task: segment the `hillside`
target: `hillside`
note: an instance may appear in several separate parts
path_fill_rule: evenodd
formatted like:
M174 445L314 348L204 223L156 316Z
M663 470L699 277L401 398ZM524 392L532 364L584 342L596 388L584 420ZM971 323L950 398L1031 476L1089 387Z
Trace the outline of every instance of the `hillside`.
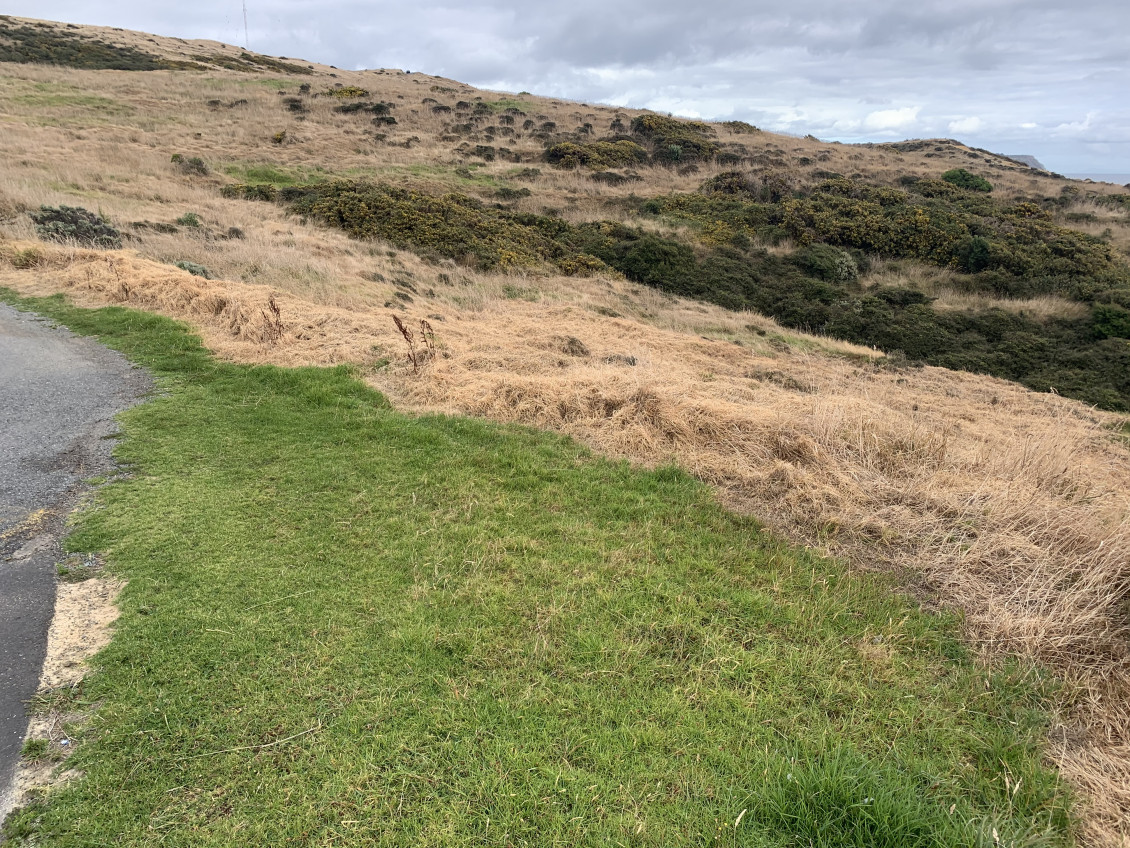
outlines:
M800 543L867 569L889 570L927 606L962 610L966 635L987 663L1010 657L1052 672L1061 683L1046 752L1082 795L1083 842L1116 845L1127 836L1130 776L1126 607L1130 592L1130 455L1125 442L1130 395L1130 195L1114 186L1077 183L947 139L856 146L774 134L740 123L708 124L626 109L481 90L451 80L396 70L345 71L287 57L263 57L232 46L0 17L0 285L31 296L63 291L82 306L118 304L188 320L217 355L239 362L303 365L350 364L403 410L469 415L568 433L603 454L652 467L674 462L713 486L723 502ZM56 242L41 207L85 207L108 221L97 246L66 240L96 224L73 217Z

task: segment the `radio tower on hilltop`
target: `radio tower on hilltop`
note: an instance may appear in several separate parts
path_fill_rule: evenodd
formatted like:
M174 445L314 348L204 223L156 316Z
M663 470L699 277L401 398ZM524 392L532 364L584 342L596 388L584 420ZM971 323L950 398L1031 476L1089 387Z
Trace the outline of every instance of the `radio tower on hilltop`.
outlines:
M243 17L245 28L245 49L249 49L248 29L247 20L247 15L246 0L242 4L243 13Z

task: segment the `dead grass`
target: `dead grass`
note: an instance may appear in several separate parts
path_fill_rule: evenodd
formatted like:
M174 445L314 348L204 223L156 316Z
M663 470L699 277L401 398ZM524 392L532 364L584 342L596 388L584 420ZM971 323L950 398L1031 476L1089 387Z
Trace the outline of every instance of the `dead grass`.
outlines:
M981 294L972 294L946 289L939 289L934 292L933 308L942 311L956 311L970 313L982 312L992 309L1002 309L1036 321L1048 321L1054 319L1082 319L1087 317L1091 311L1086 304L1052 295L1016 299L998 298Z
M982 312L992 309L1002 309L1040 322L1055 319L1078 319L1086 317L1090 311L1087 305L1053 295L1011 299L994 297L990 295L964 292L958 288L959 275L950 269L927 265L913 260L888 260L873 256L871 270L860 282L866 287L907 287L915 289L933 298L932 308L941 311Z

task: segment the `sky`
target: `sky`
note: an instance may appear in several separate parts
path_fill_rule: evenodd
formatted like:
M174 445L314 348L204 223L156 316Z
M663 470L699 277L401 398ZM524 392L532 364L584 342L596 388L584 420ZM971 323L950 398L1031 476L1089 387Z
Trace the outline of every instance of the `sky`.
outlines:
M443 76L481 87L655 110L704 119L742 119L765 129L847 142L949 137L999 153L1035 155L1049 170L1073 174L1130 174L1130 3L1125 0L804 0L713 0L707 6L685 0L529 0L519 3L496 0L415 0L411 3L289 0L247 0L247 45L254 51L335 65L340 68L398 68ZM120 27L164 35L246 44L242 2L199 0L186 4L131 0L6 0L6 14Z

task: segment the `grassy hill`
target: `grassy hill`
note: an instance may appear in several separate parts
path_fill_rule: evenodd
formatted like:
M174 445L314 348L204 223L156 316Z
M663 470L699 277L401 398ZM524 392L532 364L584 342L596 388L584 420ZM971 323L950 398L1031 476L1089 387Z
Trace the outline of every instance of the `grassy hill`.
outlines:
M193 80L197 91L221 86L214 73L230 72L231 97L205 95L143 111L149 146L163 133L153 121L201 123L199 134L165 136L171 167L206 180L222 174L229 198L274 199L357 236L378 237L428 257L457 259L484 270L522 268L575 275L609 271L662 290L771 315L785 326L903 354L915 361L999 376L1115 410L1130 410L1130 269L1126 259L1129 193L1080 185L947 140L852 146L779 136L736 121L716 125L519 95L485 95L453 81L395 71L341 72L220 47L100 32L96 42L67 27L10 20L0 25L8 46L0 59L58 63L68 67L129 70ZM113 126L136 124L129 98L84 94L29 80L10 91L9 107L34 121L65 124L67 107L86 105ZM144 221L120 221L129 236L145 242ZM947 271L943 283L919 279L935 267ZM252 78L273 70L290 73L293 80Z
M935 762L904 756L874 757L883 724L845 733L838 718L814 739L815 714L796 712L781 731L792 741L755 760L764 775L808 756L813 793L837 772L852 786L884 785L907 826L952 843L934 808L900 807L929 774L975 799L963 822L1009 821L1014 845L1066 839L1065 801L1051 789L1028 807L1001 807L992 780L1012 790L1034 734L1046 733L1044 753L1077 790L1080 840L1117 845L1130 805L1125 787L1128 674L1125 605L1130 594L1130 453L1118 435L1130 404L1130 196L1117 187L1066 180L948 139L852 146L533 95L481 91L452 80L389 69L352 72L214 43L0 17L0 284L29 296L63 291L83 306L118 304L189 321L222 360L291 367L346 364L403 410L467 415L561 431L603 454L653 468L677 464L712 486L716 497L792 541L860 569L886 569L917 600L894 614L882 589L859 603L866 621L924 615L914 674L934 675L950 661L933 652L954 626L914 607L957 609L974 658L953 658L955 679L899 678L907 693L939 685L939 733L967 734ZM609 467L551 441L520 447L500 467L474 459L506 435L466 423L418 423L384 412L340 412L338 424L369 451L366 427L448 446L423 464L463 468L404 540L444 514L441 503L527 467L529 481L579 462L595 475L568 483L578 491L611 487ZM712 583L663 634L621 633L615 609L584 609L594 628L520 660L539 673L577 675L576 704L631 708L587 678L586 651L634 652L632 645L677 643L679 671L732 661L706 599L722 590ZM1013 695L1035 709L1020 736L996 746L1019 758L995 778L961 771L978 758L956 708L977 669L1005 673L1007 662L1032 676ZM451 630L455 653L429 655L463 692L452 658L474 658L470 640L489 637L474 685L508 699L521 680L500 673L506 639L536 640L541 606L567 609L582 589L566 581L549 596L489 596L516 614ZM704 806L669 797L639 836L632 790L586 827L641 844L678 844L739 817L706 780ZM382 406L342 376L252 370L223 377L275 403L284 383L313 405L284 411L293 445L318 442L295 418L326 428L317 407ZM743 568L723 548L758 549L752 527L709 506L701 537L684 526L665 543L687 553L680 577L738 581ZM459 773L437 737L434 753L449 771L424 771L366 740L365 757L400 774L433 774L413 797L469 841L482 797L455 810L455 789L486 778ZM560 527L526 515L525 547L503 558L522 584L547 580L547 562L587 561L591 548L545 552ZM76 788L68 805L28 815L20 826L68 845L68 822L93 814L97 791ZM651 773L673 786L668 739L645 769L614 744L571 776ZM196 795L175 799L174 828L207 824L217 844L237 838L214 812L239 804ZM847 637L830 623L796 658L827 669L826 692L841 691L853 670L832 671ZM541 781L502 813L515 844L540 844L530 821L548 821ZM452 628L475 592L509 592L465 576L440 619L421 606L397 627ZM566 522L597 522L608 537L590 542L618 563L624 529L579 495L558 509ZM109 704L140 730L143 709L123 669L100 678ZM493 488L479 532L515 539L514 502ZM738 733L752 719L712 677L707 713ZM360 718L341 706L330 739L300 749L341 771L346 754L335 734ZM348 575L351 552L383 532L384 516L326 553L332 575ZM437 689L427 703L468 732L488 703L463 704ZM817 555L788 547L790 567L824 581L856 580ZM369 468L320 514L341 514L366 486L392 492L399 484ZM273 736L256 723L256 746L326 722L316 698ZM691 510L660 476L615 478L626 500L650 489ZM308 668L324 650L313 635L269 632ZM103 826L129 828L161 805L143 791ZM758 837L725 836L734 844L790 844L788 826L760 819ZM240 747L232 726L203 709L210 741L215 752ZM87 786L110 785L146 755L131 747ZM296 481L276 527L256 532L284 535L310 486ZM745 749L716 764L734 787L751 762ZM627 598L655 618L657 584L642 581ZM152 577L142 559L120 558L134 593ZM357 581L396 582L386 563L364 560ZM596 730L541 711L538 719L587 740ZM772 632L773 619L750 609L735 615L750 632ZM119 652L151 624L140 612L124 622ZM536 744L510 725L497 744L528 752ZM183 731L169 757L187 756L205 737ZM358 620L340 621L334 639L357 647ZM342 799L318 796L301 828L326 827L315 811ZM404 478L433 477L409 455L396 460ZM140 552L161 528L158 520L132 528ZM500 756L504 775L548 766ZM300 615L313 619L343 602L327 595ZM200 774L246 799L254 786ZM994 700L989 726L1020 720ZM236 442L268 420L229 423ZM575 796L553 818L568 837ZM230 569L267 567L250 552ZM453 835L428 831L433 844L461 844ZM89 766L110 750L96 735ZM675 513L654 513L649 526L669 526ZM1020 795L1045 785L1031 770ZM110 545L110 535L93 529L90 546ZM148 465L170 461L154 441ZM380 697L351 676L344 688ZM793 682L780 683L781 698L799 698ZM210 435L201 458L230 437ZM157 419L134 438L156 438ZM674 728L698 726L682 711ZM155 604L135 594L126 609Z

